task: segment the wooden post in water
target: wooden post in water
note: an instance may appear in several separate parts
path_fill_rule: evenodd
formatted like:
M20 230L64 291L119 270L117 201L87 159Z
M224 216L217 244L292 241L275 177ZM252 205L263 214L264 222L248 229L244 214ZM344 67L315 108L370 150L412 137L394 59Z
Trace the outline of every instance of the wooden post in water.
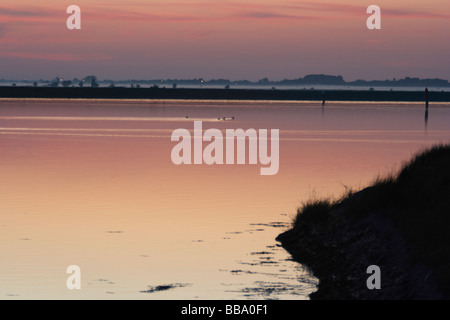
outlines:
M425 90L426 109L425 112L425 124L427 127L428 121L429 99L429 92L427 87Z
M325 108L324 110L326 100L325 97L325 91L322 91L322 117L323 119L325 112Z

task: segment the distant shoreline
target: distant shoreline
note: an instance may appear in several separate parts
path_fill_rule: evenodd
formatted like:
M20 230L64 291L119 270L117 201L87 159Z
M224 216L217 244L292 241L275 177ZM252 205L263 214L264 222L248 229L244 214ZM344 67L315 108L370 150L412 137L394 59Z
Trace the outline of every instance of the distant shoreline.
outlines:
M223 89L153 88L132 88L118 87L110 88L70 87L66 88L60 87L28 87L11 86L7 87L0 87L0 98L20 98L75 99L147 99L200 100L256 100L301 101L337 101L362 101L385 102L418 102L425 101L425 95L424 90L416 91L388 91L334 90L277 90L255 89ZM429 102L450 102L450 92L444 92L430 91L429 96Z

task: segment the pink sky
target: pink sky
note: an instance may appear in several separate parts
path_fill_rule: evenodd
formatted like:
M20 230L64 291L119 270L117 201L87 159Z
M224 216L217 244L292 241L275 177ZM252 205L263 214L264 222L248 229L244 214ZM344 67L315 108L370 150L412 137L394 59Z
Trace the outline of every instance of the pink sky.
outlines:
M70 0L21 1L3 0L0 4L0 78L27 79L51 78L57 75L65 78L82 77L93 73L102 79L211 78L246 79L255 80L265 77L275 80L300 77L312 73L342 75L346 80L399 78L406 76L450 78L450 2L446 0L419 1L415 0L379 0L375 2L352 0L331 1L251 0L126 0L103 1L93 0ZM374 3L382 8L382 30L371 31L366 28L366 8ZM80 6L82 13L82 30L67 30L66 25L66 8L73 4Z

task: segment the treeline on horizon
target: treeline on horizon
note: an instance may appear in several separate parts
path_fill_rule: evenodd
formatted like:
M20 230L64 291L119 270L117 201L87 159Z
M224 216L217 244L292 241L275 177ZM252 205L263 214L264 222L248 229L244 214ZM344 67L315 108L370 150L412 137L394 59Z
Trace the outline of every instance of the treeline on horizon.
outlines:
M302 78L292 79L286 79L279 81L273 81L267 78L256 81L244 80L240 80L234 81L226 79L216 79L206 80L202 78L188 79L164 79L142 80L131 79L127 80L98 80L96 76L91 75L80 79L76 78L69 80L57 77L51 80L46 80L40 79L39 81L29 80L24 80L16 81L12 80L0 79L0 83L11 82L29 83L34 85L41 84L46 84L52 86L64 86L84 84L91 85L92 81L104 84L117 85L125 84L148 85L169 85L173 86L180 85L201 85L240 86L289 86L312 85L349 86L371 86L375 87L379 86L396 87L450 87L449 80L440 79L436 78L432 79L425 79L406 77L402 79L382 80L367 80L345 81L341 75L337 76L321 74L311 74Z

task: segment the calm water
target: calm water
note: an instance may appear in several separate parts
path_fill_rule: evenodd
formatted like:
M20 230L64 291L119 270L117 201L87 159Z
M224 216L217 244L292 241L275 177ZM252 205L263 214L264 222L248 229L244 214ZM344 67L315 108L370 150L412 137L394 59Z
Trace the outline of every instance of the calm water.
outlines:
M450 105L432 105L428 125L424 124L424 106L420 104L391 104L349 103L327 104L324 110L316 103L288 102L254 102L58 100L5 100L0 101L0 299L48 298L75 299L103 298L112 299L305 299L318 282L302 266L290 260L289 256L274 240L279 233L287 229L297 207L310 197L339 196L347 187L362 188L376 177L395 170L414 153L437 142L447 142L450 137ZM171 132L178 128L193 129L193 119L203 120L203 128L280 129L280 171L275 177L259 175L260 165L175 166L169 157L175 142L170 141ZM77 264L82 270L82 289L71 291L66 288L66 267ZM235 117L235 121L217 121L218 117Z

